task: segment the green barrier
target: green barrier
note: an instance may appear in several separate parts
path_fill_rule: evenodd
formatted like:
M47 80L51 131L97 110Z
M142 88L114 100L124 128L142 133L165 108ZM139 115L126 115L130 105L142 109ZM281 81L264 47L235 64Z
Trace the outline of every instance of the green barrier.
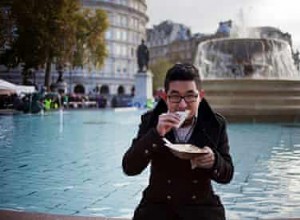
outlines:
M146 104L146 108L150 109L153 108L154 104L153 106L153 103L152 99L147 99Z

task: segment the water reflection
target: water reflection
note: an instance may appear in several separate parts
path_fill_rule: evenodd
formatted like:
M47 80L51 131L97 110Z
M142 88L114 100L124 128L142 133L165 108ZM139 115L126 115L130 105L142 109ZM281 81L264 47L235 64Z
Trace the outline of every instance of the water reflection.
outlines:
M232 147L235 154L236 166L236 176L231 186L227 190L226 186L217 187L223 196L228 211L229 219L254 219L254 217L267 218L276 218L299 217L300 213L300 190L298 186L300 179L300 156L299 152L300 134L300 126L270 125L231 125L230 128L233 145ZM242 136L238 138L238 128L241 128ZM241 152L237 153L237 147L242 148ZM243 135L247 133L247 136Z

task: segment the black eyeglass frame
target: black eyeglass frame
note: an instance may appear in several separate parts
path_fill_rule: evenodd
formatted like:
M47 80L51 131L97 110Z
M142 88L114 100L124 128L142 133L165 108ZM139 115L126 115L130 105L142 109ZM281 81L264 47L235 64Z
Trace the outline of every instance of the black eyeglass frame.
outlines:
M191 103L196 102L199 95L200 94L190 94L188 95L183 96L177 95L167 95L168 98L171 103L177 103L177 104L181 102L182 98L186 103ZM174 101L174 98L178 98L178 100L176 101ZM192 99L191 100L187 100L188 97ZM173 97L173 102L172 100Z

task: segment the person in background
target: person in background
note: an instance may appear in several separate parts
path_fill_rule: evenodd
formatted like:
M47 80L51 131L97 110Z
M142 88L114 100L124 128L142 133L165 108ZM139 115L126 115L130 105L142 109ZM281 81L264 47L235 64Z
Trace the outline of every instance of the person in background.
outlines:
M163 99L159 100L154 109L142 115L139 130L130 147L123 156L122 165L124 173L131 176L140 174L150 163L150 177L149 184L143 192L143 196L134 213L133 220L177 220L181 219L188 220L225 220L225 210L219 197L213 192L212 181L223 184L229 183L233 179L234 168L229 146L225 120L223 116L214 112L204 97L198 69L189 64L177 64L168 70L165 79L165 95ZM165 146L164 137L173 143L188 143L202 149L204 153L188 158L182 157ZM187 118L178 129L180 118L176 111L189 111Z

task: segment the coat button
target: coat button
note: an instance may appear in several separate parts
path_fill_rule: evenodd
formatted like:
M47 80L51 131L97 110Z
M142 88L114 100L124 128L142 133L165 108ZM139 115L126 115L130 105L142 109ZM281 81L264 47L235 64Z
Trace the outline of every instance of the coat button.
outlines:
M146 149L144 152L146 155L149 154L149 150Z
M169 195L167 195L167 199L170 200L173 198Z
M158 147L157 146L157 144L153 143L152 146L154 148Z
M215 169L214 172L214 174L218 177L220 175L217 169Z
M193 195L192 198L193 200L197 199L196 195Z
M167 181L168 184L171 184L172 181L169 179Z
M198 184L198 179L197 181L196 179L192 181L194 184Z

